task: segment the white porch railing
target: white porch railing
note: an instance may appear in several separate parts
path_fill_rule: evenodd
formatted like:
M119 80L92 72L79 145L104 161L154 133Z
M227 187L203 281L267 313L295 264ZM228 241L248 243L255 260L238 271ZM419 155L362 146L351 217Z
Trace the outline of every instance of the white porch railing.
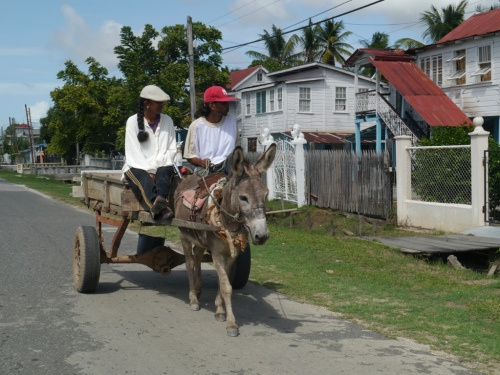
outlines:
M412 145L416 145L418 138L411 130L401 117L397 113L394 109L383 96L375 91L368 91L356 94L356 113L365 113L373 111L383 120L386 125L395 136L410 136Z

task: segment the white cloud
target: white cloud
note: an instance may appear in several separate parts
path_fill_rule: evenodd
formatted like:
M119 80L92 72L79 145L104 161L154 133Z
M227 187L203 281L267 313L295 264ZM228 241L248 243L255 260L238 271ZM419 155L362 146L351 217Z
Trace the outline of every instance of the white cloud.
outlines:
M61 8L65 21L64 27L53 34L52 38L51 47L62 52L66 58L73 59L75 63L79 64L89 57L93 57L102 65L110 69L114 69L118 61L114 53L114 47L120 44L120 32L122 25L112 21L107 21L97 30L93 30L81 16L69 5L63 5Z
M46 117L48 111L50 107L49 103L45 101L39 101L41 102L36 102L34 106L29 106L28 104L29 110L30 108L31 119L33 123L39 123L40 119L41 118Z

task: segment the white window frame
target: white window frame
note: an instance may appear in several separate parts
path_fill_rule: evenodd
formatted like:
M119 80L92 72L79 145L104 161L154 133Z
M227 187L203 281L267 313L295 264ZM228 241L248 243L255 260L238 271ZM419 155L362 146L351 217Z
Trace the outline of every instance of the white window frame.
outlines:
M269 112L274 112L275 110L275 93L274 89L270 89L272 90L269 90Z
M277 96L278 106L278 110L282 110L283 108L283 91L281 87L280 86L277 90Z
M257 82L262 82L263 80L263 75L261 71L259 71L258 73L257 71L256 78Z
M311 107L312 102L311 95L311 87L304 86L300 86L298 91L299 93L298 108L298 112L303 113L310 113L311 111L312 105Z
M348 90L347 86L336 86L335 89L334 110L334 112L337 112L344 113L348 111L348 105L347 100L348 94ZM343 89L344 94L343 97L339 97L339 94L338 89ZM343 109L339 109L339 105L341 107L343 102Z
M462 50L458 50L454 51L454 56L448 60L446 61L448 62L452 62L454 65L453 69L452 69L454 72L451 76L446 79L450 80L455 80L457 85L461 85L466 84L466 81L462 82L463 83L458 83L458 80L462 78L466 75L466 50L464 49L460 49ZM464 69L457 70L457 66L458 62L464 60Z
M492 49L490 44L486 45L480 46L477 47L477 53L478 69L470 76L479 76L479 82L487 82L491 81L491 74L489 79L483 79L484 76L491 71L491 67L492 63L491 59ZM485 59L484 53L481 53L481 49L486 49L486 47L488 52L486 58L488 59Z
M251 97L250 93L245 93L245 116L251 116Z
M266 91L264 90L262 91L260 91L256 92L256 114L265 114L266 112Z
M443 63L442 54L438 54L436 55L432 55L425 57L421 58L420 63L420 67L423 72L435 83L440 86L442 85L443 81Z

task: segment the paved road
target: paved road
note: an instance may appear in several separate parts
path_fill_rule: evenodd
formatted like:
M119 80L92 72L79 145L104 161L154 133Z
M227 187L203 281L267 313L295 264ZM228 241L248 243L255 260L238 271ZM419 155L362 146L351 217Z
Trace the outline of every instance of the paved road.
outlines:
M240 337L230 338L225 334L225 324L215 321L213 304L217 283L215 271L206 264L201 312L190 312L187 300L187 278L183 269L177 268L166 278L140 265L103 265L99 287L96 294L79 294L73 289L71 264L73 235L77 226L94 224L94 217L86 211L74 208L0 179L0 374L47 375L89 374L96 375L127 374L237 374L245 375L316 374L478 374L441 353L433 353L426 347L407 340L392 340L345 321L325 309L298 303L258 286L251 284L234 294L235 313L240 325ZM119 253L133 253L137 242L136 234L126 233ZM109 236L115 232L109 227Z

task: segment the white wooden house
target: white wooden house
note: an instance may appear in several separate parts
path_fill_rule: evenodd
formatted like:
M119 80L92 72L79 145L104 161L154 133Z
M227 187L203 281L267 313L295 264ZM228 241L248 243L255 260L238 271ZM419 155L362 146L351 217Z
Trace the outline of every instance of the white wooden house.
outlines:
M259 140L266 127L275 138L289 133L295 124L299 124L300 131L304 133L309 148L320 147L325 148L351 148L345 137L354 133L353 125L355 118L355 86L360 91L375 90L375 81L365 77L356 78L354 73L348 70L320 63L312 63L270 73L261 67L255 67L231 73L232 83L226 87L231 94L241 99L231 110L237 116L243 148L253 152L262 150ZM362 127L368 127L372 123L365 123Z
M417 64L446 94L468 117L473 118L481 115L485 121L483 128L491 133L498 142L500 139L500 9L473 15L456 28L434 44L414 50Z

